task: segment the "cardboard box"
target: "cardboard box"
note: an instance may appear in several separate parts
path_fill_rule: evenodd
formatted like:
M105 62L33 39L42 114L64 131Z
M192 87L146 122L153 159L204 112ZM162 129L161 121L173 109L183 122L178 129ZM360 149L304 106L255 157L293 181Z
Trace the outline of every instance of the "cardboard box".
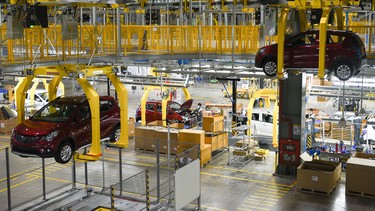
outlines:
M203 147L205 139L205 132L202 130L195 130L187 129L183 129L181 130L180 131L178 137L179 146L184 147L190 148L196 145L200 145L200 147Z
M151 127L144 126L140 126L135 128L135 148L137 149L150 150L154 150L155 148L155 140L156 142L155 135L155 129Z
M155 120L157 121L150 122L145 125L149 126L163 126L163 121L159 120Z
M128 120L128 136L130 137L134 137L135 135L135 131L134 127L135 123L135 119L132 117L131 116Z
M202 146L201 149L200 161L201 165L202 166L207 163L211 160L211 147L213 147L209 144L206 144Z
M224 130L224 117L222 116L204 116L203 119L203 127L202 129L207 132L219 132Z
M172 123L174 124L170 124L170 128L183 129L184 129L185 126L184 123Z
M218 148L220 149L224 147L227 148L228 146L228 133L224 132L226 133L223 133L219 134L218 144Z
M10 118L12 119L0 120L0 133L6 134L10 134L14 127L15 127L19 124L18 123L16 118Z
M155 137L159 143L159 152L162 153L167 153L168 151L168 129L164 128L156 131L155 132ZM171 154L175 154L177 153L178 139L178 133L179 131L175 129L170 129L170 150Z
M360 158L355 158L351 157L353 158L349 158L346 164L346 191L349 192L353 192L363 194L375 195L375 182L374 178L375 172L375 160L366 159Z
M368 159L375 160L375 154L369 154L361 152L356 152L354 156L354 157L359 158Z
M218 149L218 137L220 136L205 136L205 144L211 144L212 149L210 150L214 151Z
M319 191L327 193L330 193L336 186L341 177L341 163L337 162L326 161L316 160L310 161L306 161L300 165L297 169L297 186L301 189L306 189L314 191Z

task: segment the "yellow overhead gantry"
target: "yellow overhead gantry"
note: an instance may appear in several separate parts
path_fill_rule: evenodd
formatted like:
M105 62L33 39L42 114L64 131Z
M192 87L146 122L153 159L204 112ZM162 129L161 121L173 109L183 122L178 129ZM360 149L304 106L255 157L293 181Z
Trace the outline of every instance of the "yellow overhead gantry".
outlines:
M279 109L277 100L277 90L273 89L261 89L259 90L254 92L251 98L247 108L247 114L248 120L247 124L251 126L252 114L253 108L255 100L256 99L260 98L265 99L265 106L266 108L270 108L270 100L276 100L273 111L273 130L272 143L274 147L278 147L277 127L278 129L278 111Z
M328 21L329 15L332 10L336 12L336 19L337 29L342 30L343 28L343 6L359 5L359 0L332 0L328 1L322 0L297 0L295 1L288 1L288 5L280 5L283 7L280 15L278 21L278 58L284 58L284 48L286 25L288 14L291 9L296 9L299 14L301 31L306 31L307 22L305 10L308 9L323 9L322 15L320 20L319 43L319 57L318 76L320 79L324 79L325 69L325 54L327 33ZM284 59L277 59L277 76L279 80L284 78L283 68L284 69Z
M33 69L27 69L23 72L27 75L18 86L15 92L16 94L16 103L18 115L18 123L24 121L25 117L25 113L24 106L26 93L33 79L38 76L53 76L53 78L48 86L49 99L52 100L56 98L57 87L63 77L74 77L81 86L87 97L91 112L92 144L88 153L84 155L76 153L74 157L79 160L92 161L98 160L102 153L100 146L100 122L99 99L99 95L85 78L97 75L106 75L111 81L114 86L119 98L120 110L120 126L121 132L119 140L115 145L120 148L124 148L128 146L128 127L127 123L128 115L128 106L127 108L128 93L125 87L116 76L111 66L92 66L88 67L85 65L67 65L50 66L31 68Z
M166 120L165 122L167 115L166 109L167 107L167 103L170 99L170 96L171 88L174 92L177 88L173 87L169 87L151 86L147 86L144 88L144 92L143 95L141 99L141 123L142 125L146 125L146 102L150 91L155 90L161 90L162 93L167 92L165 96L162 100L162 114L163 126L166 126ZM187 88L185 87L182 88L185 95L185 100L189 100L190 98L190 94Z

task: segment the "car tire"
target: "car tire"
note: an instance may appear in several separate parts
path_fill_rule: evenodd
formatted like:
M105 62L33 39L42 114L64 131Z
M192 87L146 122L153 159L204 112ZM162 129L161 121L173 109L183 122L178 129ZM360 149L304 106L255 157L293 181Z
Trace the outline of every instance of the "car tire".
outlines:
M64 141L59 147L57 151L54 156L55 160L59 163L64 164L69 162L73 155L73 147L71 143L67 141Z
M120 137L121 131L120 125L117 125L114 129L110 139L110 143L111 142L113 143L118 141Z
M276 59L272 57L267 57L269 58L266 58L263 64L263 72L268 76L276 76L277 72L277 61Z
M350 79L353 75L354 73L353 66L349 63L345 61L343 61L335 64L333 69L334 71L335 76L340 80L342 81L346 81Z

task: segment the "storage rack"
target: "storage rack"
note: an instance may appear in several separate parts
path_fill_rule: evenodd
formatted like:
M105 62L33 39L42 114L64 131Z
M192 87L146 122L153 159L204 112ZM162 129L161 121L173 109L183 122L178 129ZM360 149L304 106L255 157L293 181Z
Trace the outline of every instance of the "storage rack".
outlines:
M239 126L231 129L238 133L237 135L232 137L232 139L236 139L238 140L234 146L228 146L228 165L235 164L240 164L243 166L252 159L256 149L259 147L258 142L258 140L256 134L256 128L254 124L254 126L246 125L241 125ZM246 131L249 131L250 136L246 135Z

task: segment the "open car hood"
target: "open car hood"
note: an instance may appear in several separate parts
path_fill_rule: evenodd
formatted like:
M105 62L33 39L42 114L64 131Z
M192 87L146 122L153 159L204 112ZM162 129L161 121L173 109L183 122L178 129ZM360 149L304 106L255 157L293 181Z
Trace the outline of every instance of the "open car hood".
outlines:
M179 110L180 112L191 108L193 101L194 100L190 99L186 101L185 101L181 106Z

